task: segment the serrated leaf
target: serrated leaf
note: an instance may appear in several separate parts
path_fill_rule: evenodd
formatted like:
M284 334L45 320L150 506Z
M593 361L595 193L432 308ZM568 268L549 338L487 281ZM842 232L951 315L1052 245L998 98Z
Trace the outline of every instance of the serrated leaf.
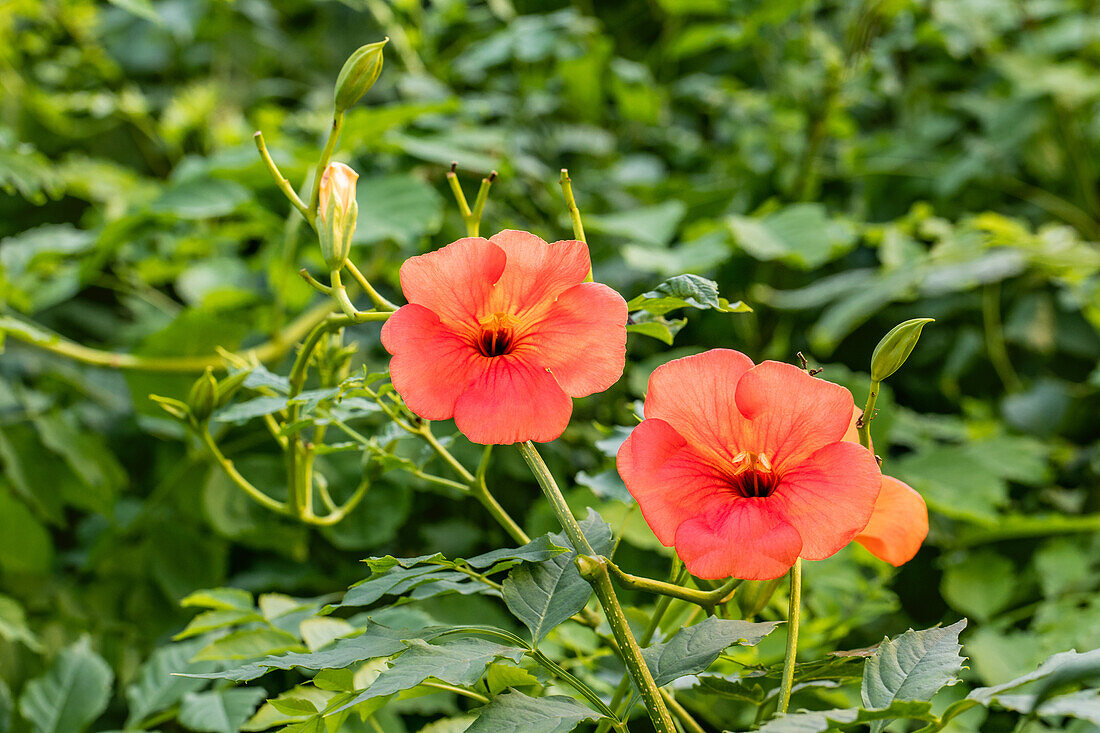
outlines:
M683 274L668 279L655 288L630 300L627 307L631 311L643 310L658 317L672 310L686 307L704 310L713 309L722 312L746 312L752 309L740 302L732 304L719 296L717 283L697 275Z
M113 673L110 667L91 647L90 640L86 637L62 651L45 674L28 682L20 698L19 706L22 716L32 724L35 733L80 733L105 710L110 699Z
M182 599L179 604L184 607L195 607L224 610L251 611L255 609L252 594L244 590L233 588L216 588L197 591Z
M999 685L978 688L971 691L966 698L987 706L1003 693L1040 680L1046 682L1052 679L1058 680L1076 676L1079 672L1088 675L1100 675L1100 648L1089 652L1079 653L1073 650L1056 654L1042 663L1036 670Z
M930 700L942 687L955 684L965 659L960 654L959 635L966 626L966 619L952 625L919 631L910 630L893 640L885 639L865 665L861 692L864 705L872 709L885 708L896 700ZM886 722L874 722L870 728L876 733L885 727Z
M203 612L195 616L184 630L174 636L173 640L180 640L206 633L210 631L262 620L262 616L258 613L233 610L214 610Z
M252 659L290 650L301 645L294 635L271 628L258 628L233 632L207 645L193 657L193 661L218 661Z
M217 690L201 693L190 693L185 696L181 704L178 716L180 724L198 733L237 733L266 695L266 691L261 688L242 687Z
M556 626L584 608L592 593L591 586L581 576L574 563L577 552L569 551L539 563L524 563L513 569L503 583L503 598L510 611L527 626L536 645ZM594 510L589 509L589 514L581 523L581 529L595 551L600 554L609 554L612 544L612 530ZM549 535L553 544L565 547L573 546L563 532Z
M515 689L495 698L486 706L477 711L478 717L470 727L466 729L466 733L567 733L586 720L595 720L598 716L594 711L569 697L552 695L539 698L532 698Z
M889 707L871 710L859 708L852 708L822 711L790 713L771 720L759 729L759 733L824 733L825 731L859 725L883 726L892 719L909 719L931 721L937 719L931 712L931 703L927 701L904 701L898 700L891 703Z
M244 423L254 418L272 414L286 409L288 403L286 398L279 396L260 396L247 401L230 405L216 412L213 417L214 421L238 424Z
M407 651L397 656L369 687L336 711L343 710L370 699L394 694L417 686L429 678L439 679L453 685L471 685L478 681L488 665L496 659L508 659L517 663L526 650L522 648L504 645L475 638L462 638L433 645L421 639L406 640Z
M176 673L186 672L199 673L210 671L214 663L191 663L191 659L201 646L201 642L193 641L186 643L169 645L156 649L147 661L139 668L134 680L126 689L126 697L129 704L129 713L126 724L126 728L137 727L141 721L178 703L186 694L200 690L206 683L201 680L183 677Z
M653 645L642 650L643 657L650 669L658 686L664 686L681 677L703 671L709 667L727 647L736 644L753 647L778 626L778 622L751 622L710 617L693 626L682 628L667 642Z

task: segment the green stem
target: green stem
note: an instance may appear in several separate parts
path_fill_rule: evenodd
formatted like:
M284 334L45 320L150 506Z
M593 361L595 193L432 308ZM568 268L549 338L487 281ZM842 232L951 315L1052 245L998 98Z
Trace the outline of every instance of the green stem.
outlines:
M710 611L743 581L732 578L713 590L705 591L688 588L675 584L626 573L609 560L608 565L612 578L622 587L632 590L639 590L671 597L687 601L701 606Z
M868 397L862 415L857 421L857 430L860 444L867 449L871 449L871 442L869 424L874 418L874 412L881 384L873 380L870 385Z
M318 211L320 187L323 175L330 161L339 139L344 120L344 112L335 112L333 118L332 125L324 148L318 162L314 175L308 207L311 216L306 216L312 224Z
M481 219L491 185L497 176L496 171L492 171L488 177L483 178L472 210L469 205L457 177L456 168L458 164L452 163L451 169L446 174L447 180L460 211L461 216L466 227L468 237L479 237Z
M346 267L374 305L377 310L390 312L395 311L399 308L375 290L369 282L350 260L345 263Z
M575 561L581 574L591 585L604 611L627 668L644 701L651 720L657 733L675 733L675 726L650 671L641 654L641 650L630 628L611 581L607 560L597 555L585 536L545 463L531 441L517 444L519 451L531 469L545 496L578 554Z
M488 489L485 477L493 445L486 445L484 452L476 473L475 480L469 483L469 489L472 494L509 535L512 539L520 545L524 545L530 542L530 538L499 503Z
M668 595L661 595L650 618L647 626L639 640L639 645L645 647L650 644L658 629L663 618L671 604L673 598ZM626 712L623 705L626 696L630 688L630 676L624 676L614 692L610 706L620 718ZM669 575L670 580L678 585L687 579L687 569L681 569L679 558L674 556L672 568ZM602 722L598 725L596 733L606 733L607 728Z
M560 184L571 221L575 239L587 243L579 210L576 204L570 178L567 169L561 169Z
M233 463L223 455L208 429L204 427L199 432L200 439L227 476L242 490L251 498L264 507L282 514L286 514L288 509L287 505L272 498L264 493L249 482L235 467Z
M585 683L563 668L538 649L533 647L528 653L532 658L552 674L566 682L580 693L599 711L614 723L618 721L617 717L608 705Z
M686 708L676 700L672 693L667 690L662 689L661 692L666 703L680 720L687 733L706 733L700 725Z
M116 369L165 373L202 373L208 366L220 371L226 368L225 358L217 353L203 356L149 357L106 351L82 346L42 327L13 317L0 315L0 333L36 347L82 363ZM283 356L313 327L332 312L332 304L325 303L301 315L270 340L247 351L263 363L269 363Z
M475 691L441 682L437 682L426 680L421 682L421 686L449 692L470 698L482 704L489 704L489 698Z
M1008 392L1015 392L1020 389L1021 383L1008 354L1004 336L1000 312L1000 284L991 284L984 287L982 295L983 328L989 358L995 370Z
M777 712L781 714L786 713L789 705L793 683L797 651L800 617L802 573L801 558L797 558L790 572L790 588L788 622L788 632L782 677Z
M281 173L268 152L262 133L258 130L254 135L254 140L261 157L280 191L311 225L313 224L313 213L300 199L288 181Z

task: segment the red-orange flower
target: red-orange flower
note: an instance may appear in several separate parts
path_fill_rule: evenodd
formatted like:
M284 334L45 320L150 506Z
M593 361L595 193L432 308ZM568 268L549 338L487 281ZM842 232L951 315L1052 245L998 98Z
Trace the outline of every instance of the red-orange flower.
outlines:
M871 452L843 440L853 413L853 397L845 388L812 377L792 365L768 361L757 365L738 351L718 349L667 363L653 372L645 401L645 420L632 432L618 453L618 470L660 542L674 547L690 572L701 578L773 579L784 574L799 557L817 561L835 554L868 525L882 477Z
M919 493L898 479L883 475L881 489L871 517L866 527L854 539L877 557L895 566L900 566L914 557L928 533L928 516L926 504ZM856 424L862 412L856 408L844 440L859 443Z
M572 399L608 389L622 374L625 358L627 307L622 297L606 285L584 281L591 269L587 244L573 240L548 243L528 232L506 230L489 239L463 238L436 251L406 260L400 271L402 289L408 302L389 318L382 330L382 344L392 356L389 372L394 386L412 412L429 420L454 419L458 428L473 442L491 444L555 440L571 419Z

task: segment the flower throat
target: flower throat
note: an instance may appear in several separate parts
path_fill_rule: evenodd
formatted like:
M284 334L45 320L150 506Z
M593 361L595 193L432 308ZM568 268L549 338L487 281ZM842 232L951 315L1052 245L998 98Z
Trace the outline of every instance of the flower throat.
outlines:
M514 316L503 313L496 313L480 321L481 331L476 340L476 344L480 353L487 357L495 357L504 355L511 352L515 344L514 326L517 320Z
M762 454L741 453L734 459L735 473L731 480L731 488L734 493L745 498L763 498L769 496L779 484L779 476L773 472L771 465L767 458Z

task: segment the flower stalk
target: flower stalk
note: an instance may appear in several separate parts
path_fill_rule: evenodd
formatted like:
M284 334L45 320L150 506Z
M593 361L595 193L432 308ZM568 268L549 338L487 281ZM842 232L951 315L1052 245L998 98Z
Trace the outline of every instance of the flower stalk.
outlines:
M544 461L532 442L517 443L518 449L532 471L550 505L578 554L575 561L582 576L590 583L605 614L628 671L639 691L657 733L675 733L676 729L663 698L641 654L641 649L630 628L613 587L607 559L597 555L585 536Z
M802 561L799 557L790 571L790 588L788 614L788 632L777 712L782 715L787 712L792 691L797 652L800 620L802 573Z

